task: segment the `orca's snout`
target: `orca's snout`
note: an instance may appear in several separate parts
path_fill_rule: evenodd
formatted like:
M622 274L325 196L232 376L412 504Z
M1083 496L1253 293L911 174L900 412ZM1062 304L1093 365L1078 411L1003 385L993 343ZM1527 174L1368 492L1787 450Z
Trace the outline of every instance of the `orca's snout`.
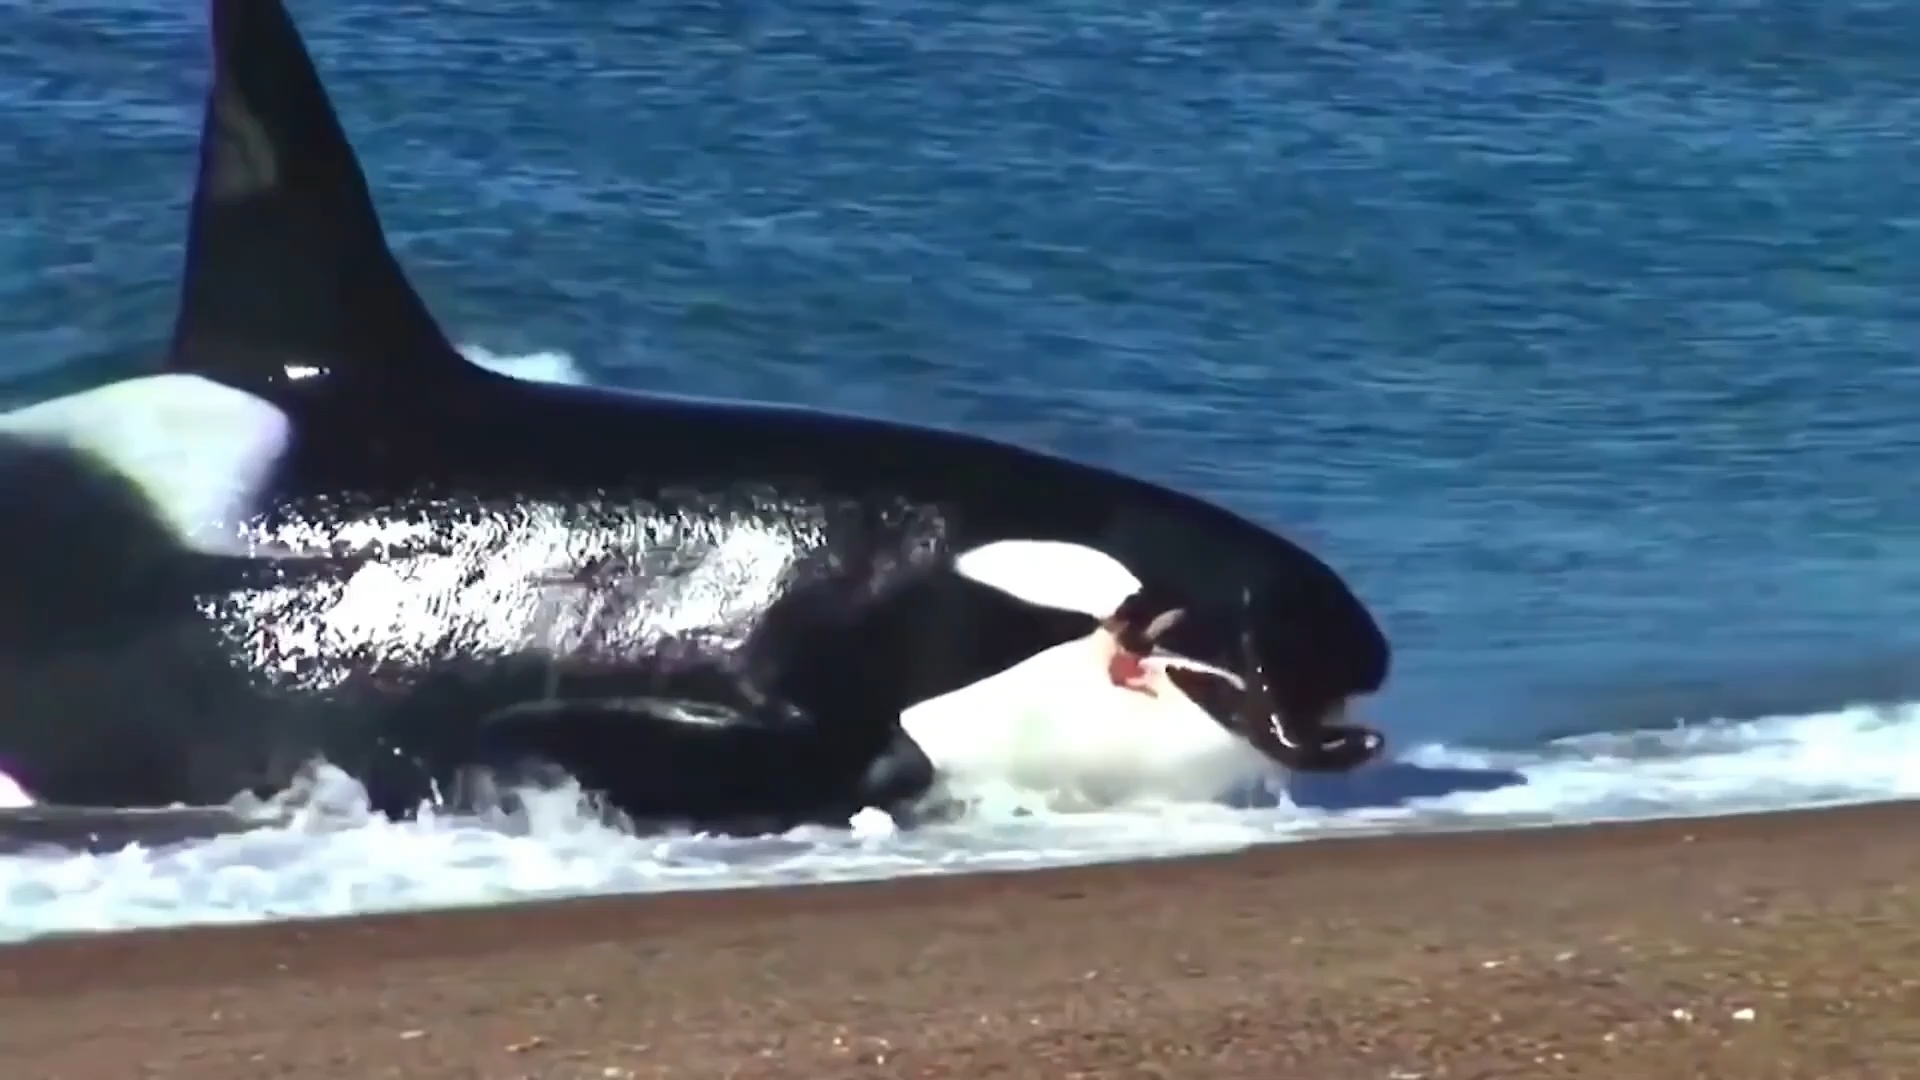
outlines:
M1376 690L1384 678L1385 660L1366 665L1380 670L1357 685L1342 685L1315 650L1278 648L1282 643L1264 640L1257 629L1258 620L1250 590L1244 593L1237 674L1243 687L1234 722L1240 733L1266 756L1288 770L1304 772L1346 772L1382 756L1388 744L1385 736L1379 729L1345 719L1350 702L1356 696ZM1369 616L1367 629L1377 634Z

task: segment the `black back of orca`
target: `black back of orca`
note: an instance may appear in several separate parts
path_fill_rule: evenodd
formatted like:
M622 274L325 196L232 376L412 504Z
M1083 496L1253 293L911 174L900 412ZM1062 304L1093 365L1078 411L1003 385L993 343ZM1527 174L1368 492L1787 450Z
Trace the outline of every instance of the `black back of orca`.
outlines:
M899 749L899 710L981 678L1091 627L1087 614L1042 608L951 573L953 555L1001 539L1061 540L1106 552L1192 610L1177 646L1200 658L1229 663L1247 617L1272 655L1282 697L1308 708L1377 689L1387 676L1388 645L1371 616L1332 569L1286 539L1205 501L1088 465L970 435L812 409L521 382L468 363L433 318L388 248L365 177L298 33L280 0L212 0L213 63L179 312L166 370L210 379L272 403L289 421L290 438L252 503L245 540L276 552L190 575L192 605L159 605L154 634L188 635L223 658L213 691L261 715L275 763L315 747L361 772L387 809L400 809L425 783L508 745L592 763L599 783L642 816L805 818L843 813L847 783L913 786L873 764ZM713 683L729 683L724 722L688 726L669 717L688 686ZM754 756L734 740L793 740L797 731L816 741L724 782L698 775ZM725 808L664 791L658 760L685 761L692 788L731 791ZM116 685L104 654L69 659L103 676L94 693L137 701L142 686ZM814 778L803 784L780 779L781 757ZM168 783L123 785L150 799Z

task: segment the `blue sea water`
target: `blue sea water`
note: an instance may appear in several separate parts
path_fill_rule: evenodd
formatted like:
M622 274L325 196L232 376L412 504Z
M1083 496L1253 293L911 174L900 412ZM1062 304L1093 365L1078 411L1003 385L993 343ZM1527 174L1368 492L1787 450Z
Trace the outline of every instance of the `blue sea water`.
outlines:
M444 2L343 0L293 5L365 160L400 256L457 339L503 354L559 349L602 383L817 403L963 427L1066 451L1200 491L1298 536L1337 565L1380 612L1398 648L1395 678L1375 711L1398 738L1520 748L1572 733L1823 710L1920 696L1920 356L1920 7L1863 0L1574 0L1221 5L1205 0L736 0ZM44 0L0 10L0 394L22 401L149 364L168 326L205 69L204 11L160 0Z

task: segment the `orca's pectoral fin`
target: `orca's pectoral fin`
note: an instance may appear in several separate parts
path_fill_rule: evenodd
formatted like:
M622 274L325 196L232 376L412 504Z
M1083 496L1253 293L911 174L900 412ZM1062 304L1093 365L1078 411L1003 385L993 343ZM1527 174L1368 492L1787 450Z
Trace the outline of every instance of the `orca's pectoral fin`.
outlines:
M488 714L479 727L476 765L516 779L552 781L557 770L635 821L677 822L731 831L751 822L755 828L775 832L802 823L845 825L856 811L871 806L893 813L910 807L933 785L934 764L897 725L880 742L879 753L864 721L804 718L787 706L775 706L778 716L690 699L654 697L529 701Z
M489 713L476 725L476 764L518 775L534 770L558 769L588 789L616 791L633 786L636 777L670 771L675 761L686 763L718 757L726 743L736 742L738 733L757 726L753 717L726 706L689 699L653 697L559 698L521 702Z
M694 729L720 729L758 723L758 719L740 709L706 700L677 697L637 695L586 699L558 698L517 703L488 714L481 722L481 731L498 731L511 727L536 727L561 723L646 723L665 724Z
M512 784L529 781L548 785L564 777L633 819L697 823L748 817L804 800L791 793L808 785L808 731L766 719L756 712L694 699L639 696L525 701L485 715L477 726L472 764Z

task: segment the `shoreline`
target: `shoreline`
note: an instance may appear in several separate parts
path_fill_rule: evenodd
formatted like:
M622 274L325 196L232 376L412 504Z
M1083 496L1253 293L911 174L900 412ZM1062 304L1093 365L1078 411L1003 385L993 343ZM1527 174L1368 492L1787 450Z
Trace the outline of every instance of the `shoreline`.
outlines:
M395 919L438 919L504 911L612 903L640 903L739 894L775 894L782 897L814 890L865 890L869 888L915 888L923 883L1088 871L1114 871L1166 865L1203 865L1259 856L1266 851L1357 844L1396 844L1413 840L1444 840L1461 836L1516 836L1538 832L1608 832L1706 822L1826 815L1886 807L1920 806L1920 798L1859 801L1783 809L1740 809L1680 817L1626 817L1593 821L1528 821L1497 824L1420 824L1411 828L1396 828L1397 821L1374 828L1364 826L1218 851L1189 851L1075 863L1042 863L1020 867L986 867L977 871L939 872L810 880L780 884L725 884L649 892L601 892L522 897L489 903L457 903L440 907L399 907L326 915L305 915L233 922L188 922L96 930L59 930L13 942L0 942L0 957L18 947L96 938L145 938L180 932L222 934L267 926L327 926L336 922L380 922ZM210 840L221 833L194 836L194 840ZM272 828L272 821L252 828Z
M453 916L473 913L607 902L635 902L751 892L787 893L826 889L889 887L911 882L988 878L1085 870L1212 862L1258 855L1268 850L1461 836L1519 834L1546 831L1605 830L1737 819L1842 812L1885 806L1920 805L1919 799L1853 801L1776 809L1742 809L1657 818L1629 817L1581 821L1545 820L1502 823L1498 825L1440 823L1401 827L1391 822L1376 828L1359 826L1283 840L1257 842L1241 848L1010 866L997 865L971 870L822 879L776 883L755 882L658 890L524 895L498 901L461 903L440 906L376 908L342 913L299 914L270 918L49 931L23 939L0 939L0 957L8 950L76 939L142 937L183 932L228 932L263 926L315 926L347 921ZM161 811L156 816L202 814L202 808ZM276 827L277 822L258 822L233 831ZM227 832L194 833L189 840L212 839ZM95 837L103 843L114 837L104 832ZM113 854L119 847L91 853ZM108 815L125 812L96 811ZM130 843L146 843L137 837Z
M488 913L648 902L699 903L702 898L740 894L774 894L782 906L803 892L910 888L955 879L972 881L1054 874L1128 870L1169 865L1196 866L1264 856L1269 851L1482 836L1500 837L1545 832L1609 833L1615 830L1676 827L1692 823L1834 814L1912 805L1920 816L1920 799L1843 803L1782 809L1738 810L1676 817L1607 819L1573 822L1549 820L1492 826L1443 824L1408 828L1361 828L1252 845L1243 848L1028 866L993 866L977 870L834 879L773 884L756 883L634 892L585 893L519 897L502 901L368 910L336 914L298 914L281 918L55 931L20 940L0 941L0 959L12 950L48 944L97 939L165 937L176 933L211 934L242 933L263 927L323 928L335 924L399 920L483 917ZM0 980L0 998L6 995L5 982Z
M508 906L56 937L0 950L0 1055L34 1080L122 1075L193 1080L343 1077L835 1077L1134 1076L1236 1078L1721 1076L1838 1079L1920 1074L1920 844L1920 802L1646 822L1342 838L1148 862L801 886L553 900Z

